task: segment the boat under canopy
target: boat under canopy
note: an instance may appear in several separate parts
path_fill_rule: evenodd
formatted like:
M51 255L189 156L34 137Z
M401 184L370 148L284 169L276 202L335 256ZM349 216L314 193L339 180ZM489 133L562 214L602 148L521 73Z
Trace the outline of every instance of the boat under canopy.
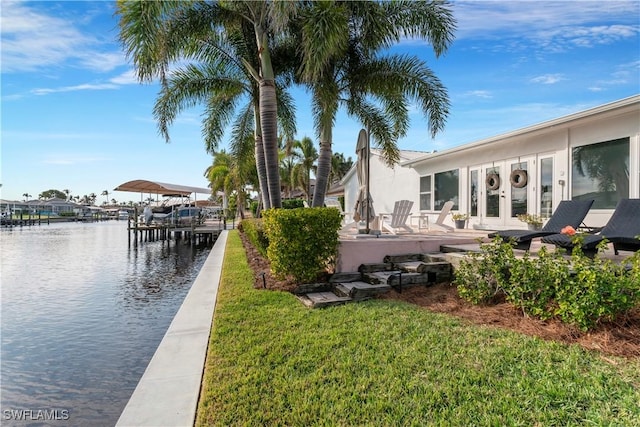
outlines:
M207 188L186 186L143 180L133 180L122 184L115 188L114 191L119 191L145 193L159 194L169 196L188 196L193 193L197 193L211 195L211 189Z

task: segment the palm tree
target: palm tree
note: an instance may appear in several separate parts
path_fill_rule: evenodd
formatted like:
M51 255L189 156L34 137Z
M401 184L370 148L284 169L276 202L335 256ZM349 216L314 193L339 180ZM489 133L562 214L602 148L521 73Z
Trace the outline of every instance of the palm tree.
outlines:
M293 157L299 160L297 168L294 168L293 175L298 177L296 184L302 187L307 199L307 202L310 203L311 192L310 188L311 176L311 171L315 169L314 165L318 157L318 152L315 147L313 142L310 137L305 137L298 141L293 142Z
M247 156L234 156L229 154L224 150L214 153L212 165L207 168L204 174L208 181L213 194L219 191L223 191L227 199L234 193L237 195L238 206L241 217L244 217L244 208L246 204L246 197L245 186L255 184L253 175L250 171L255 170L255 166Z
M200 58L203 53L211 67L221 66L224 74L232 61L235 71L242 65L244 69L242 74L251 76L257 88L258 102L254 103L256 138L256 159L259 177L266 177L270 206L281 207L277 152L277 101L274 69L272 65L269 38L270 31L277 30L286 19L291 8L286 2L265 1L261 2L145 2L119 1L117 12L120 16L120 38L126 47L128 55L132 57L141 82L150 81L157 77L166 85L166 76L169 64L179 58ZM187 106L193 106L197 100L209 100L207 109L209 118L215 112L227 113L232 102L224 98L196 98L192 96L187 99ZM242 56L224 49L218 49L225 40L246 40L249 35L255 40L251 50L245 50L254 54ZM219 127L209 126L205 136L214 138ZM225 39L224 33L235 35ZM260 169L264 157L264 171ZM216 147L208 145L208 151ZM162 113L161 109L156 108L156 112ZM221 116L223 124L226 116ZM199 91L201 96L207 92ZM231 89L225 84L224 89Z
M405 37L423 38L428 41L438 56L446 51L453 38L455 20L447 2L416 2L408 0L399 0L394 2L310 2L296 22L300 30L298 34L302 53L300 79L311 88L314 120L320 141L320 150L313 206L323 206L331 167L332 149L332 129L339 106L344 106L348 114L358 118L374 138L374 144L382 149L384 159L391 165L398 161L399 155L397 140L406 134L409 125L408 112L410 101L415 101L428 120L429 129L433 137L444 126L449 104L446 89L424 62L407 55L390 55L382 56L378 53Z
M108 200L109 192L108 190L103 190L101 194L101 195L105 196L105 200L104 204L107 204Z
M72 199L70 197L70 191L69 189L65 189L62 191L66 194L67 200L68 200Z
M345 160L344 153L333 153L332 157L331 166L331 170L329 178L329 183L334 184L338 182L343 178L353 165L353 161L351 157Z
M32 197L31 195L27 193L23 193L23 195L21 195L25 198L25 202L28 201L29 198Z

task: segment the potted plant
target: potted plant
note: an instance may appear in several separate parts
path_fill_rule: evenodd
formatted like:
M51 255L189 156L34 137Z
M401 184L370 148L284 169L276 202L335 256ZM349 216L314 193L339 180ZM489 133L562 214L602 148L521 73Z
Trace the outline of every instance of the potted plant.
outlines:
M534 214L521 214L516 217L521 221L527 223L529 230L538 230L542 229L543 219L541 216Z
M465 213L452 213L452 217L455 223L455 227L458 229L462 229L465 228L466 221L469 219L469 215Z

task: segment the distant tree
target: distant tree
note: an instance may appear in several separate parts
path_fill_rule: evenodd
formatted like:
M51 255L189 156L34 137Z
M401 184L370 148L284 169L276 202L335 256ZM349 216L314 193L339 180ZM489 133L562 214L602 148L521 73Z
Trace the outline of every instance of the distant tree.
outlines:
M304 137L302 140L294 142L292 151L294 158L298 159L299 163L294 168L293 175L297 178L293 181L295 185L302 189L305 194L308 203L310 204L311 192L310 188L311 176L311 172L315 170L315 163L318 158L318 152L314 145L312 139L308 137Z
M66 200L71 200L70 194L70 190L68 189L64 189L63 191L66 195Z
M65 200L67 199L67 194L63 191L52 189L41 192L38 198L44 200L45 200L53 198L57 198ZM69 190L64 190L67 191Z
M101 194L101 195L105 196L105 200L104 204L107 204L108 200L109 192L108 190L103 190Z
M26 202L30 197L32 197L31 195L27 193L23 193L23 195L22 195L25 199Z
M329 183L334 184L341 180L351 168L353 165L353 161L351 157L345 160L343 153L333 153L332 157L331 166L331 170L329 178Z

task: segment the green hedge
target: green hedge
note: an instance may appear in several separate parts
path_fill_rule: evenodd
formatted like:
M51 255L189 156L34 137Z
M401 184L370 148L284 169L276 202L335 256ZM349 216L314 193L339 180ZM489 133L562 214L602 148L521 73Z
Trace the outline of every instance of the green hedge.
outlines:
M602 321L611 320L640 305L640 252L637 252L622 263L618 263L598 257L591 259L583 255L578 244L570 257L563 257L564 250L549 252L542 247L535 258L526 254L521 258L516 258L511 245L496 238L493 242L481 245L482 254L472 254L461 262L456 270L454 282L461 297L475 304L485 304L504 298L526 313L544 319L556 317L564 322L578 326L582 330L592 329Z
M263 212L264 226L269 243L267 254L273 273L278 277L284 277L290 275L300 283L308 283L316 279L319 273L332 269L335 265L338 247L338 233L341 223L341 216L338 210L330 208L301 208L297 209L271 209Z
M264 224L262 219L249 218L241 221L238 226L239 230L243 232L249 240L263 256L267 257L267 248L270 243L264 230Z

